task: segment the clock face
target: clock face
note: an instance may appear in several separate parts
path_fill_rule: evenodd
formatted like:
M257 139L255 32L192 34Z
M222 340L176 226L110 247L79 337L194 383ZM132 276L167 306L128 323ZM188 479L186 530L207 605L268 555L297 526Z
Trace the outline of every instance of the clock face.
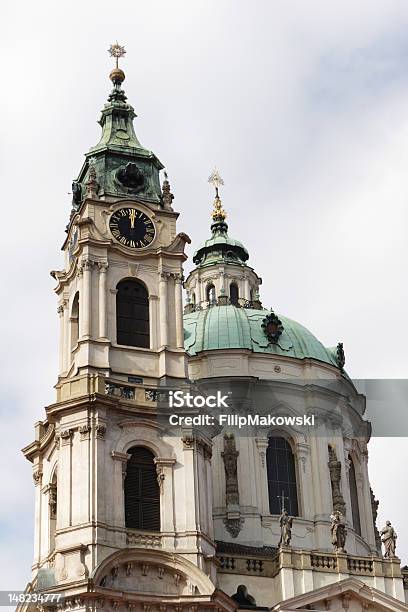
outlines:
M146 247L151 244L155 236L155 227L151 219L143 212L134 208L122 208L116 211L111 217L109 222L109 226L113 236L120 243L125 246L136 249L140 249Z

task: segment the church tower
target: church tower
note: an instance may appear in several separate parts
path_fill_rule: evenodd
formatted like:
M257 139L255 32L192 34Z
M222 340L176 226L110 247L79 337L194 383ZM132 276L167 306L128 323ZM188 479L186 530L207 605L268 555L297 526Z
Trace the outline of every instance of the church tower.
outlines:
M126 76L117 64L125 49L116 43L110 50L117 63L110 75L113 87L99 121L102 129L101 139L86 155L77 180L73 184L73 206L63 247L64 268L51 273L57 282L58 312L60 319L59 371L56 403L46 407L46 419L35 424L35 441L22 450L32 464L35 487L35 545L32 581L27 589L64 594L66 605L79 610L100 607L161 611L194 601L197 607L231 609L231 600L215 590L215 550L212 537L210 479L211 440L185 430L183 437L164 437L155 418L159 388L167 384L181 384L186 378L186 358L183 344L182 293L184 249L190 238L176 230L178 214L173 208L170 187L166 173L161 186L159 174L163 167L156 155L141 145L132 126L135 114L121 86Z
M368 445L371 433L365 401L346 372L343 344L328 348L301 324L262 306L259 294L261 279L249 264L249 253L241 242L231 237L219 193L223 181L216 170L209 179L216 189L210 236L192 257L195 267L183 282L184 247L191 239L176 230L177 217L167 176L155 154L141 145L132 126L136 116L122 87L125 76L117 62L126 51L117 43L109 49L117 64L109 76L114 86L101 113L101 140L90 149L73 187L73 204L63 248L64 267L54 273L60 321L59 364L55 403L45 408L45 418L35 424L35 440L22 450L32 465L35 490L34 563L26 594L54 594L50 612L133 612L232 612L236 609L284 612L323 610L359 612L408 612L408 573L395 554L396 533L390 522L381 531L386 553L382 555L380 533L376 525L377 506L368 477ZM199 391L204 402L224 388L229 390L227 412L217 414L234 420L208 422L193 423L198 411L174 410L185 419L173 432L163 417L168 388ZM19 610L39 609L28 597ZM234 419L238 416L247 420L243 433ZM188 294L183 315L182 282Z

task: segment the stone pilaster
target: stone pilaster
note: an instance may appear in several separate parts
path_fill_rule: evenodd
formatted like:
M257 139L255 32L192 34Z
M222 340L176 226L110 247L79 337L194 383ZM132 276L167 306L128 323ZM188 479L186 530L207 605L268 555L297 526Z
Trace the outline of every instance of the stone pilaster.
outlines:
M105 340L107 337L107 276L108 262L98 262L99 274L99 338Z

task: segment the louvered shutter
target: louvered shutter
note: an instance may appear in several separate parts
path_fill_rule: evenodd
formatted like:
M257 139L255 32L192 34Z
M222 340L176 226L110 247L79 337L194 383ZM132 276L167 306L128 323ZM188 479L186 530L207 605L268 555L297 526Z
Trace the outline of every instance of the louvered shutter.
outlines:
M136 529L151 531L160 531L160 490L158 485L156 468L154 462L154 456L148 449L141 447L133 447L127 452L132 455L128 462L124 486L125 496L125 521L126 527Z
M117 325L117 340L118 344L146 348L150 348L149 325L149 304L148 293L145 287L138 280L126 280L120 282L117 287L116 305Z

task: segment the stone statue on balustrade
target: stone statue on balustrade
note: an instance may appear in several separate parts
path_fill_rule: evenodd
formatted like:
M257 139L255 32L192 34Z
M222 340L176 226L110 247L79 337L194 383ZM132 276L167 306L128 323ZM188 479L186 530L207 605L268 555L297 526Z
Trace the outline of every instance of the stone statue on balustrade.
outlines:
M279 521L281 532L281 534L278 546L280 548L289 547L292 535L292 531L293 517L290 517L286 509L283 509Z
M384 556L386 558L395 558L396 544L397 534L392 526L390 521L386 521L385 527L380 531L381 539L385 549Z
M340 553L346 553L345 547L347 532L345 520L341 512L337 510L334 510L330 517L331 521L331 532L332 542L335 552Z

